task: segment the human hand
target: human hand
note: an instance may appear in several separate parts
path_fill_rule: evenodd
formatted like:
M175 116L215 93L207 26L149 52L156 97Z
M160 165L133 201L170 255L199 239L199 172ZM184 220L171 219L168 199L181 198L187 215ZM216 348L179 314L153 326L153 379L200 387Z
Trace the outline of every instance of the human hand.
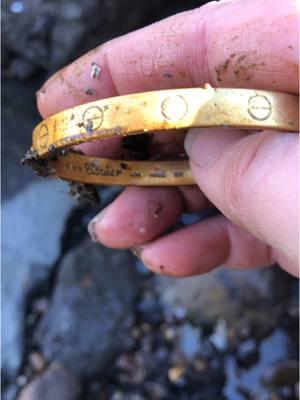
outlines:
M259 133L228 129L200 129L188 134L185 140L185 147L198 187L156 188L127 187L118 198L90 223L90 231L94 239L112 248L134 248L147 266L155 272L177 276L187 276L206 272L221 264L238 268L265 266L276 262L295 276L298 272L298 193L299 189L298 162L298 134L265 131ZM70 107L97 99L144 91L185 87L202 87L206 82L215 86L266 89L298 94L298 38L299 10L296 0L287 0L283 3L276 0L229 0L208 4L198 9L176 15L158 23L111 41L90 52L56 74L43 86L38 95L38 108L44 118ZM167 229L174 225L182 213L200 211L214 204L223 214L180 229L172 233L164 234ZM119 138L86 144L81 147L88 154L119 159L122 151ZM184 135L174 139L158 134L151 136L153 147L168 155L182 150ZM94 61L101 67L100 79L92 79L90 71Z

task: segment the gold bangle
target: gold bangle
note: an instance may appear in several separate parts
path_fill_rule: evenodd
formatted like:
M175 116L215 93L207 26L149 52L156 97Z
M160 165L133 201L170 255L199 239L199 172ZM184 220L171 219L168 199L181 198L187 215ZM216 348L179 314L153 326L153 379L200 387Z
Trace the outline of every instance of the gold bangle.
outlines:
M195 182L189 167L188 161L164 161L160 162L146 161L130 161L116 160L94 157L90 157L70 152L64 156L60 157L58 161L52 164L56 175L63 179L91 184L112 185L132 185L155 186L164 186L193 185Z
M299 131L299 96L283 93L246 89L215 89L206 84L204 88L176 89L134 94L95 101L66 110L50 117L42 122L34 129L32 150L43 159L55 154L58 160L50 162L55 175L64 179L96 184L141 185L175 185L194 184L187 162L146 162L111 160L84 156L73 152L61 157L59 151L83 143L118 136L124 136L150 132L161 131L171 134L174 130L201 127L231 127L245 129L295 131Z

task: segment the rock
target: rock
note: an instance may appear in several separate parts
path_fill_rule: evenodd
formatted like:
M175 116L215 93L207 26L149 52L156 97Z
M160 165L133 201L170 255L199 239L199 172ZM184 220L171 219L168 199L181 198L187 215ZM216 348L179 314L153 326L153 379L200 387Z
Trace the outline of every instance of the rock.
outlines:
M18 400L57 400L78 400L81 389L79 383L73 375L61 365L54 363L42 374L29 383L21 392L18 397Z
M238 368L237 361L232 355L228 356L225 363L226 379L226 384L223 392L228 399L234 399L243 400L244 398L239 391L242 389L244 393L249 393L247 398L262 399L271 399L270 394L270 386L276 388L275 385L281 386L291 385L297 381L296 374L298 374L297 369L297 362L295 361L286 364L291 343L289 338L283 330L276 329L270 336L258 342L259 361L247 369ZM280 395L279 399L283 399Z
M21 167L20 162L24 155L31 145L31 133L34 127L39 121L39 117L36 110L35 99L35 89L24 83L8 80L4 80L2 84L2 98L3 102L2 113L2 136L1 141L2 147L1 151L2 157L2 180L1 184L2 190L2 199L5 201L12 197L32 181L43 181L42 179L35 176L29 168Z
M32 368L35 372L41 372L45 369L46 365L46 362L42 354L36 351L29 353L29 363Z
M182 365L179 365L171 367L168 372L168 377L171 383L175 384L176 385L182 385L184 381L186 370L187 369L186 366Z
M83 379L92 377L96 374L100 374L117 351L126 348L130 342L130 338L127 333L132 321L132 302L137 290L132 256L128 252L122 251L110 250L92 242L88 238L65 256L60 267L56 286L48 312L41 321L37 333L37 341L40 346L45 357L50 360L59 362Z
M208 325L213 328L218 321L222 319L227 323L231 330L238 326L240 331L241 322L253 329L256 335L260 337L270 332L278 320L282 309L281 302L284 297L288 299L290 276L274 268L243 270L233 270L220 267L210 273L195 277L178 279L160 276L156 277L156 290L164 306L166 317L179 307L184 309L188 317L201 326ZM260 313L256 312L258 305Z
M2 0L2 29L4 49L3 63L5 76L25 79L29 77L40 68L53 72L55 69L59 68L74 56L94 47L113 37L137 28L141 23L155 8L161 1L157 0L141 4L138 0L105 0L100 2L96 0L54 0L50 1L40 0L24 0L20 1Z
M7 378L13 378L17 373L22 361L24 341L23 333L24 329L24 319L27 295L48 278L60 253L60 241L64 228L66 219L73 205L73 200L65 193L65 187L63 183L56 181L45 181L45 182L32 184L12 199L3 203L2 208L2 227L5 234L2 239L2 285L1 289L3 306L1 318L2 330L2 354L1 365L2 371Z
M264 383L268 385L275 386L280 386L282 387L296 385L299 380L299 363L295 360L287 359L278 362L271 367L266 370L263 379Z

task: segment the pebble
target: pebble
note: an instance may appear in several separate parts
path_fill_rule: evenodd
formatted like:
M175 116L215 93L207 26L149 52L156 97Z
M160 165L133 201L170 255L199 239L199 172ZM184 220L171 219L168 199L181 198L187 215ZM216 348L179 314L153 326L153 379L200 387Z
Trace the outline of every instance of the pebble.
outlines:
M23 387L27 382L27 377L24 375L20 375L16 378L16 382L19 387Z
M169 327L164 330L163 334L166 340L171 342L172 341L175 339L177 334L176 335L176 331L173 327Z
M29 363L32 368L34 371L39 373L43 371L45 369L46 365L46 361L41 353L37 352L33 352L29 354Z
M78 399L81 389L79 384L75 377L67 370L62 366L56 363L54 363L41 375L36 378L23 388L18 397L18 400L74 400Z
M207 361L205 359L201 358L196 358L193 365L194 365L194 368L199 372L203 372L207 367Z
M187 312L185 308L181 306L176 306L178 307L173 308L172 312L173 318L174 316L177 321L182 321L186 318L187 314Z
M226 350L227 349L228 341L227 329L227 325L225 320L219 320L216 325L213 334L210 336L210 340L216 348L218 350L222 352Z
M114 392L111 398L111 400L123 400L124 398L123 393L120 391L116 391L118 392Z
M201 337L202 333L200 329L193 326L189 323L185 323L180 330L180 338L179 345L180 349L185 357L190 360L194 358L196 354L200 351L201 347Z
M186 371L186 366L182 365L177 365L179 366L175 366L169 369L168 374L169 381L175 384L179 384L183 383L184 378Z
M133 327L130 332L131 337L134 339L138 339L140 338L142 334L139 328L137 327Z
M22 13L24 10L24 5L22 1L14 1L10 4L9 8L12 13Z
M290 359L291 360L286 359L278 362L274 365L268 369L266 371L263 377L263 381L266 385L277 386L279 387L295 385L299 380L299 365L297 361Z
M145 385L145 389L148 395L151 400L156 400L165 399L167 396L167 391L165 387L161 384L158 382L150 382Z

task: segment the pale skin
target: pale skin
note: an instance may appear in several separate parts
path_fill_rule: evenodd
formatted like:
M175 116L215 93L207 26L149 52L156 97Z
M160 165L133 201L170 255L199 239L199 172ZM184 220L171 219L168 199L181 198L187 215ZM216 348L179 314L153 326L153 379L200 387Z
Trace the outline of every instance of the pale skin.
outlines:
M299 185L299 134L267 131L251 132L229 129L224 130L210 128L187 133L184 144L197 185L192 188L145 188L129 187L91 223L89 228L95 240L113 248L134 248L146 265L155 272L175 276L189 276L207 272L222 264L232 268L246 268L271 265L276 262L290 274L299 275L299 232L298 227ZM38 108L43 118L73 106L97 99L144 91L184 87L202 87L206 82L215 87L234 87L273 90L299 94L299 6L296 0L227 0L219 2L213 2L194 10L179 14L145 28L113 40L93 50L62 70L47 81L38 94ZM196 212L215 205L223 214L166 234L183 212ZM82 147L87 154L117 158L121 152L119 138L104 142L87 144ZM157 135L154 139L163 150L170 153L172 137ZM91 77L90 66L94 61L101 67L101 75L98 80ZM93 95L85 92L92 87Z

